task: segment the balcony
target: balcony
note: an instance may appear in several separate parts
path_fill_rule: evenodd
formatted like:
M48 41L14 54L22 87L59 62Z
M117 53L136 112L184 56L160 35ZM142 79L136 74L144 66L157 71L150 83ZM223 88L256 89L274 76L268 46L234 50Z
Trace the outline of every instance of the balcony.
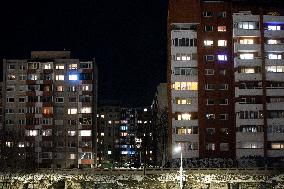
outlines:
M236 103L235 106L235 111L238 112L242 110L255 110L253 111L259 110L263 110L263 105L261 104L244 104Z
M172 69L177 66L182 67L197 67L198 63L197 65L197 60L182 61L173 61L172 59L171 64L171 69Z
M282 73L274 73L268 72L270 73L266 73L266 80L273 81L284 81L284 74Z
M263 90L261 89L239 89L237 86L235 89L235 97L244 96L258 96L263 94Z
M284 23L284 16L276 16L268 15L264 15L263 18L263 22L266 23L278 23L276 22L280 23Z
M173 112L197 112L198 110L198 104L191 104L187 105L187 104L182 105L178 104L173 104L172 109Z
M262 132L236 132L236 142L250 141L254 141L263 142L264 140L264 133Z
M270 65L282 65L280 66L284 65L284 59L265 59L265 63L267 66Z
M236 121L236 126L245 125L263 125L264 122L263 119L239 119L237 116Z
M280 89L274 88L276 89L266 89L267 96L283 96L284 92L284 89Z
M267 121L267 125L283 125L284 121L284 118L268 118Z
M171 49L171 53L174 54L181 52L184 53L197 53L197 47L185 46L172 46Z
M171 81L174 82L178 81L179 82L191 82L198 81L198 76L196 75L171 75Z
M284 102L278 102L276 103L267 103L267 110L284 110Z
M267 136L267 140L270 141L282 141L284 137L284 133L268 133Z
M284 150L283 149L281 150L267 150L267 156L270 157L283 157L284 155Z
M253 21L258 22L260 19L259 15L243 14L238 13L234 13L233 16L233 20L234 22L247 21Z
M196 126L198 125L198 121L197 119L195 120L177 120L173 119L172 122L173 127L178 126L186 126L184 125L189 126Z
M259 149L241 149L243 148L239 149L237 147L236 151L236 155L238 159L244 156L262 156L262 157L264 156L264 152L263 148Z
M243 44L235 43L234 46L234 50L235 54L237 52L260 52L261 50L261 45L259 44Z
M265 51L268 52L284 52L284 44L265 44L264 47Z
M182 141L195 142L199 142L199 136L198 134L182 135L175 134L173 137L174 141Z
M234 28L233 31L233 37L248 36L260 37L260 30L250 30L244 29Z
M234 67L245 66L261 66L262 64L262 60L260 58L250 59L241 59L236 57L235 59L234 57Z
M172 97L198 97L198 93L197 91L181 90L171 90L172 94Z
M237 82L241 80L250 81L258 81L262 80L262 75L259 73L234 73L235 77L235 81Z
M264 33L264 37L269 38L283 38L284 36L284 30L265 30Z

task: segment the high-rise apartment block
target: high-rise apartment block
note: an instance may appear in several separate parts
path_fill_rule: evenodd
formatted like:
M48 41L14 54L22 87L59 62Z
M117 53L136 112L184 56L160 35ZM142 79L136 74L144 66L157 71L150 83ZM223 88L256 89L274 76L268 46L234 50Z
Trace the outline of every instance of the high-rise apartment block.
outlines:
M82 61L78 59L72 59L69 51L31 51L31 59L17 59L3 60L3 108L5 112L4 117L5 143L7 152L16 150L16 157L13 157L7 153L9 159L22 159L23 164L29 161L33 161L32 165L39 167L68 168L77 167L91 167L95 164L96 140L96 115L97 93L97 69L94 60L86 61Z
M169 136L169 155L173 158L178 158L179 154L174 152L173 148L180 144L182 148L183 156L187 158L199 157L204 158L208 157L239 158L247 156L258 156L266 158L280 157L284 155L284 44L284 11L271 4L248 4L243 1L211 1L189 0L170 0L169 5L168 30L168 67L169 131L173 131Z

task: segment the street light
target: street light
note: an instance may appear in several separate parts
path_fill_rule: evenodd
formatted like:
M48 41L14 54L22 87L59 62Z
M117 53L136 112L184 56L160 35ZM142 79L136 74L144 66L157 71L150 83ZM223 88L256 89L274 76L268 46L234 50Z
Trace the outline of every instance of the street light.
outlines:
M178 145L175 149L176 152L180 152L180 162L181 160L180 167L180 172L179 170L180 174L180 189L183 189L183 173L182 158L182 148L180 143L179 146Z

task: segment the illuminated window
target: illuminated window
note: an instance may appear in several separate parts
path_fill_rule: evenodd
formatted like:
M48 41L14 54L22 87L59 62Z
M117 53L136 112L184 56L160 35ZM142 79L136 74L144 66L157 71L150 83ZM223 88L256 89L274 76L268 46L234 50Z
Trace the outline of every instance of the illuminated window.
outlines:
M9 74L8 76L7 74L7 80L16 80L16 76L14 75Z
M181 135L185 135L198 134L198 127L196 126L188 126L186 127L177 127L176 130L176 134Z
M28 74L27 79L28 80L39 80L40 79L40 75L38 74Z
M249 22L245 21L243 22L239 22L238 24L238 28L241 29L253 29L254 30L255 29L259 29L259 22Z
M173 88L176 90L196 90L198 89L198 85L197 82L176 82L173 84Z
M53 69L51 67L51 63L43 63L43 69Z
M42 110L42 114L48 115L53 113L53 108L51 107L43 107Z
M221 61L227 61L227 55L218 55L218 60Z
M272 25L268 25L267 28L269 30L281 30L281 27L280 26Z
M279 40L275 40L269 39L271 40L267 40L267 44L280 44L282 42Z
M29 62L28 65L28 69L39 69L39 63L37 62Z
M68 114L77 114L77 108L69 108L68 110Z
M120 126L120 130L122 130L123 131L128 130L128 126Z
M266 71L268 72L283 73L284 71L284 66L266 66Z
M204 45L207 46L213 46L213 40L204 40Z
M192 115L188 113L181 113L183 114L178 114L177 120L191 120L191 117Z
M92 108L90 107L83 107L80 109L80 113L92 113Z
M127 136L129 134L125 132L121 132L120 135L121 136Z
M19 148L21 148L25 147L25 143L23 142L19 142L18 145Z
M205 147L206 145L206 150L210 150L211 152L211 150L214 151L215 149L215 144L213 143L206 143Z
M112 151L109 151L107 152L109 156L110 155L112 154Z
M76 136L76 131L67 131L68 136Z
M246 54L240 54L240 59L254 59L254 54L244 53Z
M239 43L242 44L254 44L254 40L252 39L240 39Z
M263 148L263 143L261 142L240 142L239 145L240 148L250 149Z
M173 60L178 61L185 61L192 60L192 56L194 56L192 54L180 53L176 53L176 55L173 55Z
M278 142L280 143L276 142L272 142L271 145L271 149L284 149L284 143L282 142L283 143Z
M64 69L64 64L56 64L56 69L60 69L60 70Z
M69 157L69 159L76 159L76 154L70 154Z
M226 12L224 11L220 12L217 13L217 18L226 18Z
M268 59L282 59L282 55L280 54L268 54Z
M68 68L71 69L77 69L77 64L69 64Z
M74 74L75 75L69 75L69 80L78 80L78 75Z
M214 120L215 118L215 114L212 114L208 113L210 114L205 114L205 118L208 120Z
M176 105L177 104L192 104L192 98L180 98L179 97L175 98Z
M25 130L25 136L38 136L38 130Z
M227 40L218 40L218 46L227 46Z
M82 91L92 91L92 85L85 84L83 85L82 86Z
M64 87L61 85L57 86L56 87L56 91L60 92L64 91Z
M226 26L218 26L218 32L226 32Z
M91 136L92 134L91 135L91 130L80 130L79 132L79 136Z
M64 80L64 75L56 75L55 79L58 80Z
M42 130L42 136L52 136L52 129L48 129L46 130Z

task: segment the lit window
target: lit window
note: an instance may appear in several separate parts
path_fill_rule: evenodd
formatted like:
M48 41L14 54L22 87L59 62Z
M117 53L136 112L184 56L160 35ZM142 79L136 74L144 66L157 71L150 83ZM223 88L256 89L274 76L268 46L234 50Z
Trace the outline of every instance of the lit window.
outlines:
M270 39L271 40L267 40L267 44L278 44L279 42L278 40L274 40ZM281 43L282 42L280 42L280 43Z
M266 70L267 72L282 73L284 72L284 66L266 66Z
M53 108L51 107L43 107L42 110L42 114L47 115L54 113L53 112Z
M192 104L192 99L190 98L176 98L175 100L176 104Z
M56 69L64 69L64 64L57 64L56 67Z
M51 67L51 63L43 63L43 69L53 69Z
M19 142L18 145L19 148L21 148L25 147L25 143L23 142Z
M205 116L207 120L214 120L215 118L215 114L206 114Z
M120 126L120 130L124 130L122 131L128 130L128 126Z
M90 85L84 84L86 85L82 85L82 91L92 91L92 85Z
M125 132L121 132L120 135L121 136L127 136L129 134Z
M91 135L91 130L80 130L79 132L79 136L91 136L92 134Z
M215 149L215 144L213 143L206 143L206 150L210 150L214 151Z
M142 111L147 112L147 108L143 108L145 109Z
M218 55L218 60L221 61L227 61L227 55Z
M239 22L238 24L238 28L241 29L259 29L259 22L249 22L245 21L243 22Z
M282 142L283 143L277 142L272 142L271 145L271 149L284 149L284 143Z
M268 54L268 59L282 59L282 55L280 54Z
M204 17L212 17L213 16L213 12L209 11L204 11L203 14Z
M254 54L249 54L245 53L247 54L240 54L240 59L254 59Z
M252 39L240 39L239 43L242 44L254 44L254 40Z
M77 114L77 108L69 108L68 110L68 114Z
M68 136L76 136L76 131L68 131Z
M7 80L16 80L16 76L14 75L9 74L8 76L7 74Z
M76 154L70 154L69 159L76 159Z
M62 85L58 85L60 86L56 86L56 91L60 92L64 91L64 89Z
M69 69L77 69L77 64L69 64Z
M92 108L90 107L83 107L80 109L80 113L92 113Z
M178 115L177 119L180 120L191 120L191 117L192 115L188 113L181 113L183 114L178 114Z
M173 88L176 90L196 90L198 89L198 85L197 82L176 82L173 84Z
M37 136L38 134L38 130L26 130L25 133L26 136Z
M72 75L69 75L69 80L78 80L78 75L74 75L76 74Z
M100 133L100 136L104 136L104 133Z
M204 40L204 45L207 46L213 46L213 40Z
M226 26L218 26L218 32L226 32Z
M107 152L109 156L110 155L113 153L110 151Z
M52 129L48 129L46 130L42 130L42 136L52 136Z
M218 46L227 46L227 40L218 40Z
M64 75L56 75L55 79L58 80L64 80Z
M280 26L270 25L266 28L268 28L268 30L281 30L281 27Z

